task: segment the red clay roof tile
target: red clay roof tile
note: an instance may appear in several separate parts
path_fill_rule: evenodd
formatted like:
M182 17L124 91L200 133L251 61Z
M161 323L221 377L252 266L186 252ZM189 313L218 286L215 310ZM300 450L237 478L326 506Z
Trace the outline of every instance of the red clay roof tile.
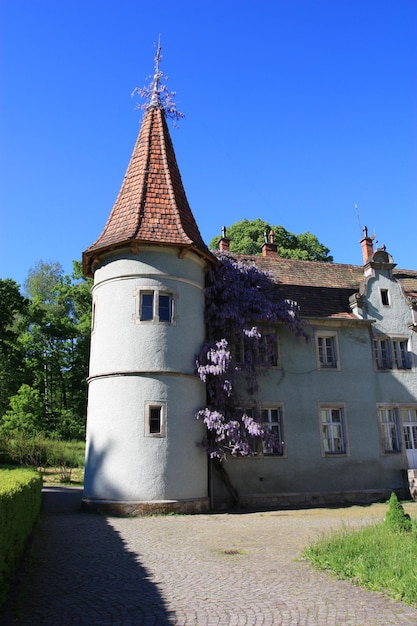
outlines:
M83 268L85 273L92 275L91 265L94 257L107 250L124 247L133 242L171 245L192 249L201 256L212 261L213 257L203 241L187 200L163 110L158 107L148 109L146 113L118 196L103 231L99 237L83 254Z

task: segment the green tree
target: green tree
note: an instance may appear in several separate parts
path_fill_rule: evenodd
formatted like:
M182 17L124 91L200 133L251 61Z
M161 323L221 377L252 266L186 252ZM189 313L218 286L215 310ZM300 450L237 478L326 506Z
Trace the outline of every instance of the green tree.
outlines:
M23 349L19 341L19 336L27 323L28 301L21 295L18 284L11 279L0 279L0 418L3 416L9 405L9 398L17 393L20 386L26 379L26 375Z
M30 299L29 311L30 325L20 339L25 351L26 362L32 374L31 385L39 393L43 403L47 431L63 437L82 437L85 429L86 401L87 394L86 383L90 335L91 279L83 278L79 262L74 264L74 270L71 276L65 276L59 263L47 263L40 261L29 272L28 278L25 283L25 290Z
M44 407L40 395L37 390L25 384L23 384L15 395L10 398L11 409L6 412L1 421L0 429L0 433L9 435L20 434L29 437L44 432L45 428L44 417Z
M283 258L290 258L308 260L331 262L333 261L333 257L329 255L330 250L318 241L317 237L311 233L307 232L296 235L288 231L282 226L272 226L268 223L258 218L254 220L246 219L236 222L227 228L227 237L230 238L230 249L232 253L243 254L261 254L261 247L272 229L274 232L274 240L278 247L278 255ZM211 239L209 247L213 250L218 247L220 235Z

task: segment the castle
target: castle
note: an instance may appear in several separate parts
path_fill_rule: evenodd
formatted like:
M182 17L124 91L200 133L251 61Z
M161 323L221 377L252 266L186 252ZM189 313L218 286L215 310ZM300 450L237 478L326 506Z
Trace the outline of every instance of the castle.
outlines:
M217 260L203 241L186 197L159 94L157 72L151 98L118 196L100 237L83 254L83 273L94 277L92 334L89 380L84 506L134 514L164 511L198 512L230 506L230 496L199 443L204 437L204 425L194 417L206 402L206 387L195 372L195 357L205 340L205 274ZM295 260L280 258L272 236L264 245L260 256L243 257L263 271L269 272L285 297L296 302L308 326L311 341L301 342L285 328L277 328L277 354L259 388L258 399L265 421L279 436L284 444L270 454L259 449L253 456L227 459L227 472L245 507L262 507L374 501L395 492L417 491L417 270L398 270L392 258L384 248L375 249L366 229L362 240L363 266ZM224 232L219 244L222 251L228 252L230 242Z

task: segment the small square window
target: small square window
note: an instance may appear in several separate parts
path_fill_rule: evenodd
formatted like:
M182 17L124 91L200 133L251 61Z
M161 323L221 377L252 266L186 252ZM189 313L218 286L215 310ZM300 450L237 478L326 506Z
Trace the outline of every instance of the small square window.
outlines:
M263 366L270 367L276 367L278 364L278 340L277 335L273 332L268 332L270 333L261 334L257 347L254 352L254 360ZM246 337L244 334L239 332L235 334L233 338L232 351L235 361L237 365L244 365L247 361L247 347L251 339Z
M157 289L147 289L143 290L139 288L133 293L136 297L136 311L133 317L136 322L172 323L174 314L174 299L172 294L161 292Z

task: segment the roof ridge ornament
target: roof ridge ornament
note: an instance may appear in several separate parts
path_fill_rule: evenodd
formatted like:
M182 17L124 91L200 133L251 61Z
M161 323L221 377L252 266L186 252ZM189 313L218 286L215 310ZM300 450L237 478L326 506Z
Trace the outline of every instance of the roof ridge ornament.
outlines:
M158 36L157 50L154 58L155 64L155 69L153 77L148 76L148 79L151 78L151 82L146 86L141 88L136 87L131 94L133 96L138 95L144 102L136 105L134 109L139 109L145 112L152 110L159 109L164 111L167 118L171 119L174 126L178 126L177 121L186 117L184 114L178 110L175 101L176 92L172 91L168 91L167 85L162 81L167 81L168 77L164 75L160 68L160 63L162 59L161 35Z
M158 39L157 51L154 58L155 64L155 71L153 79L153 83L151 100L147 108L161 108L161 103L159 95L159 82L162 77L162 73L159 67L159 64L162 58L161 52L160 33Z

